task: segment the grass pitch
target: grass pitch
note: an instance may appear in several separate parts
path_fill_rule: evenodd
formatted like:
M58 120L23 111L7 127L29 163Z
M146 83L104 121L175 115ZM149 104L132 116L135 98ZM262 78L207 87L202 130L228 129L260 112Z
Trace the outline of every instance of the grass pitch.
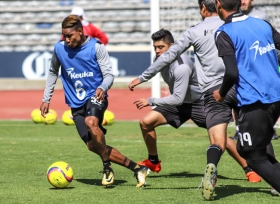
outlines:
M0 203L23 203L52 203L56 204L69 203L73 204L90 203L98 204L105 203L132 203L136 204L141 203L179 203L205 203L201 195L201 189L197 189L200 184L206 164L206 152L209 142L206 130L195 127L182 127L177 130L169 126L164 126L157 128L159 157L162 161L162 169L160 173L150 173L147 179L147 187L138 189L135 187L136 181L131 171L115 164L112 165L115 173L115 184L109 188L104 188L101 184L101 177L102 163L98 156L88 151L86 147L78 135L74 126L67 126L59 121L54 125L35 124L30 121L0 121L0 153L1 157L0 174ZM244 203L248 204L263 203L280 203L280 197L272 197L267 183L263 181L259 183L250 183L246 181L245 175L241 167L225 152L218 166L218 178L214 203ZM111 126L107 126L108 133L106 136L107 144L113 146L129 158L135 161L147 158L147 152L137 122L117 122ZM74 172L74 179L67 189L55 189L47 181L46 172L49 165L57 161L65 161L71 165ZM280 155L279 140L273 141L276 156ZM234 128L229 128L228 135L234 135Z

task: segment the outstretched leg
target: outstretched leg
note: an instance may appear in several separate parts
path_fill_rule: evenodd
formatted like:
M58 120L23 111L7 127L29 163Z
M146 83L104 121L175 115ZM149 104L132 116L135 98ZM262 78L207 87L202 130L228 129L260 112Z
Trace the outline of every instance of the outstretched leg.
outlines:
M280 165L278 161L273 157L268 157L267 153L265 148L257 151L245 152L240 152L244 158L246 158L247 163L268 183L275 189L279 192L280 192Z
M116 149L113 147L106 145L106 150L110 161L117 164L127 168L133 171L138 183L136 186L137 187L141 187L145 185L145 180L148 173L148 168L144 166L136 164L136 163L128 158L122 154ZM93 152L99 155L98 151L96 147L96 146L92 140L91 140L87 142L88 149Z
M155 129L156 127L167 123L166 119L164 117L160 112L155 111L151 111L145 116L140 121L140 127L142 134L144 140L148 151L148 159L144 160L138 164L142 164L148 167L151 171L158 172L162 169L161 168L160 162L158 158L157 146L156 142L157 138Z

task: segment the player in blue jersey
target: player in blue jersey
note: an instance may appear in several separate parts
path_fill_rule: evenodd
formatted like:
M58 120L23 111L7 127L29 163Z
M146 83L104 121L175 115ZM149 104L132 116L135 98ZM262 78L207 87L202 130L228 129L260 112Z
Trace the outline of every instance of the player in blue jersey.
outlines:
M256 8L253 4L253 0L241 0L241 5L240 10L243 14L258 18L262 19L268 22L270 22L270 19L268 15L264 12ZM236 112L237 111L234 111L234 115L236 119L235 121L236 125L236 132L234 136L230 138L236 140L238 139L239 128L238 119L237 121L238 116ZM274 155L274 151L272 145L269 145L267 149L270 153L270 154ZM275 128L274 130L274 134L272 138L273 140L277 140L279 138L277 134ZM278 54L280 54L279 52Z
M84 35L83 27L77 15L70 15L63 20L62 25L62 33L65 39L56 43L54 47L54 51L51 63L44 93L43 101L40 108L43 116L48 113L50 101L53 94L56 81L58 77L59 69L61 66L61 75L65 96L66 103L71 107L73 117L78 133L87 146L89 150L97 154L101 157L103 164L103 174L102 185L106 186L114 183L114 175L110 161L126 167L134 172L138 183L136 187L144 186L148 168L137 164L123 155L116 149L107 145L105 139L106 129L102 128L103 115L108 105L107 96L107 92L113 83L114 78L112 73L112 69L108 54L103 44L93 38Z
M239 116L239 135L237 147L239 153L247 162L249 166L277 191L280 192L280 163L271 155L267 153L266 146L269 144L274 132L273 128L280 114L280 94L279 90L280 84L280 74L278 68L278 63L277 54L275 49L280 49L280 35L268 22L242 14L239 10L240 4L240 0L216 0L216 9L221 19L226 22L215 32L216 45L218 49L218 55L223 59L226 69L222 85L219 90L213 91L213 96L217 102L222 102L227 93L234 84L237 92L238 106L240 107Z
M171 95L160 98L142 98L135 101L135 105L139 110L147 106L157 106L140 120L140 126L142 134L148 150L148 157L149 158L137 163L147 166L152 171L158 173L161 169L161 162L158 157L157 144L156 146L157 137L155 128L164 124L168 124L175 128L179 128L185 122L190 119L201 128L206 128L206 118L204 110L204 96L199 87L196 70L194 65L190 58L185 54L181 54L170 66L166 67L160 71L162 77L169 87ZM166 52L174 43L174 39L171 33L168 30L162 29L152 34L153 45L156 55L156 59ZM246 176L250 182L257 182L261 180L259 176L249 168L246 162L236 151L236 144L232 139L227 139L226 144L226 148L228 152L240 165L245 170ZM157 69L150 69L148 68L137 78L133 81L139 81L142 83L150 79L158 72ZM129 87L132 92L134 88L133 86L134 82L130 83Z

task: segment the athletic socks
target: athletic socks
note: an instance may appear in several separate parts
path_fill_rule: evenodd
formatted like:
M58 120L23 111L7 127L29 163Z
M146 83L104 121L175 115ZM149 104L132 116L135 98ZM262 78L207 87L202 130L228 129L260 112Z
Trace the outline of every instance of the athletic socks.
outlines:
M243 169L246 175L248 172L254 171L248 166L244 167Z
M212 163L217 167L217 165L219 161L222 154L222 149L217 145L210 145L207 150L207 164Z
M108 161L103 161L103 165L105 169L111 166L110 160L106 160Z
M137 172L139 170L140 166L136 163L130 160L129 164L128 164L127 168L135 172Z
M148 158L151 163L155 164L159 163L158 155L148 155Z

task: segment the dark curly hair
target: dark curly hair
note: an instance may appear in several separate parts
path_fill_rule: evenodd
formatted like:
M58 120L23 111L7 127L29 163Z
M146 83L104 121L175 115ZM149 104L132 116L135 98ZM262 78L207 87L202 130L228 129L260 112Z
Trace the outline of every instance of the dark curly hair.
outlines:
M174 43L174 39L173 36L170 31L163 29L162 29L158 31L154 33L153 33L151 37L153 41L157 41L163 39L164 42L170 45L172 43Z
M217 12L216 9L215 5L216 1L217 0L198 0L198 2L200 9L202 9L202 5L206 5L205 6L207 10L208 11L212 13L216 13Z
M73 28L74 30L78 30L78 29L83 27L81 22L78 16L76 15L70 15L64 19L61 25L62 25L62 28Z

